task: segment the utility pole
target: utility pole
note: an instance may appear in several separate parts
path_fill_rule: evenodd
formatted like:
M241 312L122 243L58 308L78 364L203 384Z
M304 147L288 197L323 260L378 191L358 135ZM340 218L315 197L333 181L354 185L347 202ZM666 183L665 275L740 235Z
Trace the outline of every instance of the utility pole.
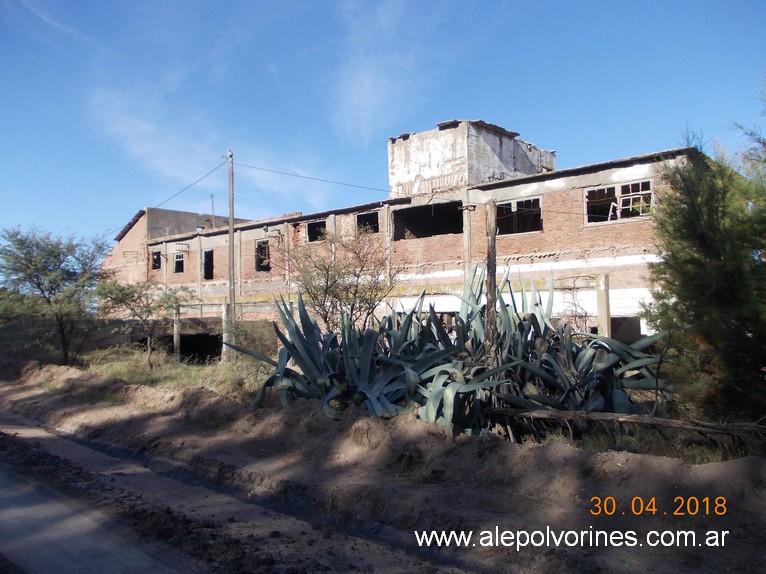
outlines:
M233 159L233 154L231 150L228 150L227 155L228 164L229 184L229 254L229 294L230 316L232 320L236 320L235 299L235 271L234 267L235 261L234 238L234 182Z
M232 330L233 324L236 320L235 293L235 272L234 265L235 261L234 252L234 188L233 155L232 151L228 149L227 155L229 182L228 197L229 195L229 216L228 249L229 271L228 276L229 290L228 305L224 305L223 322L223 339L224 343L234 343L234 336ZM222 352L222 359L229 361L234 360L234 353L232 349L224 345Z

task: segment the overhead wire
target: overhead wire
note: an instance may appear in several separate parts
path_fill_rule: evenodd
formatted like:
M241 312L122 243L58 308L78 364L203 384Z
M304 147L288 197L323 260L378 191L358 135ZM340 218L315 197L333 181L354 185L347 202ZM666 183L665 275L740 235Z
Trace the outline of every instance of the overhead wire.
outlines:
M337 185L375 191L388 192L388 190L374 187L358 185L315 177L302 175L273 169L236 162L232 163L238 166L282 175ZM196 180L153 207L158 208L167 203L204 179L219 169L228 162L224 161ZM120 226L101 235L98 239L102 239L120 230L124 226Z
M185 191L198 183L213 173L221 167L227 163L224 161L204 175L196 180L192 183L187 186L171 196L159 204L158 204L153 207L157 208L167 203Z
M233 165L286 176L360 189L365 189L375 191L387 192L390 190L373 187L354 184L293 173L237 162L233 162ZM208 172L180 190L153 207L158 208L167 203L212 174L228 162L223 161ZM539 209L527 208L519 208L515 213L499 216L499 219L510 217L517 215L539 211ZM579 213L547 209L544 212L552 213L580 216L584 215ZM124 226L120 226L102 235L97 239L102 239L115 232L120 230Z
M235 162L234 165L287 176L299 178L331 184L376 191L388 192L388 189L384 189L347 183L319 178L292 173L256 166Z
M182 193L206 178L226 164L226 160L196 180L153 207L153 208L157 208L167 203ZM123 228L124 224L107 232L96 239L101 240Z

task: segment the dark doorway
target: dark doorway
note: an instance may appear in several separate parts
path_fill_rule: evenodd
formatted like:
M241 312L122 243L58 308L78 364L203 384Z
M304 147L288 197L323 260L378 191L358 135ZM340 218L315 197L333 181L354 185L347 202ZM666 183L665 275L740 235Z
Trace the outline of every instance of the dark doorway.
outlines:
M210 250L205 250L203 253L203 279L208 280L213 279L214 275L214 253L212 249Z

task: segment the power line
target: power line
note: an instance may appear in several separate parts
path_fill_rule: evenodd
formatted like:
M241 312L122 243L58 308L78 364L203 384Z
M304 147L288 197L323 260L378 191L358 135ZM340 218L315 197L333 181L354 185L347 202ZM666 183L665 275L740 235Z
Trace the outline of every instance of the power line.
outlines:
M228 162L224 161L204 175L176 193L154 207L157 208L167 203L185 191L201 181L213 173Z
M371 187L330 180L314 177L301 175L267 168L239 163L235 162L235 165L282 175L327 183L355 188L386 192L386 193L390 190Z
M208 172L204 175L158 204L152 207L157 208L167 203L182 193L198 183L210 175L227 163L224 161ZM105 233L97 238L100 240L122 229L124 225L118 227Z
M389 189L384 189L342 182L298 174L236 162L232 163L238 166L277 174L286 176L355 188L375 191L379 191L388 193ZM582 213L571 212L548 209L543 210L531 208L527 208L519 207L515 213L498 216L498 220L524 214L537 212L552 213L571 215L582 217ZM196 180L153 207L157 208L167 203L187 190L206 178L228 162L224 161ZM100 240L115 232L120 230L124 226L120 226L100 236Z

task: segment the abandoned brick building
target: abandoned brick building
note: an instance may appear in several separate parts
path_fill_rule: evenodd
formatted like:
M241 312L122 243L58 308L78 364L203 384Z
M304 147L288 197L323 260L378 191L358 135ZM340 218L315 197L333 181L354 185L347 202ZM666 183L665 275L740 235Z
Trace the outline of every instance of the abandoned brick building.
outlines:
M423 288L438 313L451 314L459 309L464 279L474 264L484 265L487 254L487 208L495 205L497 226L496 246L498 279L508 272L516 285L533 281L545 289L552 274L555 281L554 314L583 322L628 341L639 337L641 302L649 300L648 263L658 260L650 214L663 166L688 154L690 149L680 148L557 171L554 153L519 139L518 134L482 121L455 120L438 124L432 131L395 136L388 140L389 197L376 202L313 214L294 213L264 220L235 220L234 231L236 314L242 319L275 318L274 296L281 294L288 300L297 290L286 265L274 262L277 242L324 242L324 232L351 233L366 225L388 249L391 264L403 270L398 288L389 302L394 309L408 309ZM117 243L103 264L128 283L150 278L170 286L185 285L197 294L197 301L182 311L186 317L220 317L229 292L228 222L224 218L153 208L141 209L116 237Z

